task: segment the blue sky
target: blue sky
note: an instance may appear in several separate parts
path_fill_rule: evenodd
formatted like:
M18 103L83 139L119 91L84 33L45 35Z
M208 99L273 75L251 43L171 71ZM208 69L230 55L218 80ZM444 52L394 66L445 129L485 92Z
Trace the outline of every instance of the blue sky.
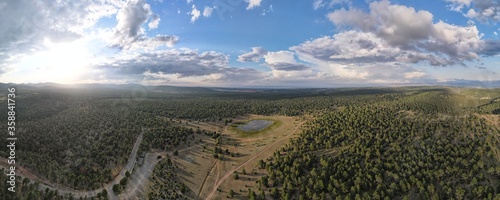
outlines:
M150 85L220 86L225 87L317 87L438 84L459 79L487 81L500 80L500 28L500 3L495 0L439 0L435 1L309 0L286 1L282 0L123 0L39 1L22 0L0 3L0 18L5 27L0 32L0 82L32 83L41 82L80 83L136 83Z

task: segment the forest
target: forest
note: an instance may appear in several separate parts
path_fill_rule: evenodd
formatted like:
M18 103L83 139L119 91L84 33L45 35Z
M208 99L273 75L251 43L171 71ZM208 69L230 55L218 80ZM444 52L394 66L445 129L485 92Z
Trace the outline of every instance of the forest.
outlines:
M493 109L485 110L483 104L475 108L458 106L457 102L463 99L447 90L424 92L395 100L388 99L368 104L349 105L321 115L309 124L309 128L287 146L276 152L268 162L262 161L261 167L267 169L267 175L262 178L266 184L260 189L267 192L269 197L276 199L495 199L500 197L500 151L500 146L498 121L490 122L478 113L493 112ZM249 195L249 198L264 199L262 196Z
M310 113L315 117L300 136L262 163L262 168L267 170L261 189L248 197L259 199L267 198L284 199L389 199L498 198L500 193L500 145L498 121L494 121L500 112L500 89L476 89L445 87L344 88L334 89L237 89L160 87L133 85L93 85L73 86L51 85L16 85L16 128L18 140L17 163L33 173L54 183L75 189L86 190L98 188L113 179L127 161L137 137L144 131L144 139L140 147L141 151L156 149L169 150L178 145L193 142L190 136L201 131L183 126L177 120L217 122L249 114L299 116ZM175 179L175 166L165 159L157 167L161 172L155 171L161 183L149 197L154 199L168 191L184 190L183 184L164 184L166 179ZM58 195L56 191L37 191L34 185L19 179L20 190L28 191L11 199L31 199L26 195L35 195L42 199L49 195L53 199ZM5 148L0 148L0 156L7 157L7 152ZM7 106L2 106L0 112L7 113ZM7 129L6 124L1 124L0 128ZM0 181L7 178L0 174ZM6 92L5 85L0 85Z

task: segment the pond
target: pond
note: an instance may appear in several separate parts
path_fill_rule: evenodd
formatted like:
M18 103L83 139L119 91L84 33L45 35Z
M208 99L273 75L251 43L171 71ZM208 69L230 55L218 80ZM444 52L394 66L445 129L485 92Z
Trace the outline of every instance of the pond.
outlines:
M237 128L242 131L248 132L259 131L267 127L273 123L273 121L267 120L253 120L246 123L247 124L239 125Z

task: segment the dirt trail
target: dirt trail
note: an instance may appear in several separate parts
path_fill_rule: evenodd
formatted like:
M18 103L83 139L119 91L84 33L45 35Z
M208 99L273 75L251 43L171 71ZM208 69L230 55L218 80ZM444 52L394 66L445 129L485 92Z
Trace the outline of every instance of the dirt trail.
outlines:
M211 167L207 172L207 173L201 185L197 195L196 198L197 199L199 199L199 197L203 189L205 183L211 171L213 170L214 166L216 166L218 160L215 160L214 164ZM218 176L215 179L216 181Z
M304 121L299 124L298 125L291 133L284 137L270 144L263 149L259 152L250 158L246 161L239 165L235 168L227 172L217 183L213 188L211 192L205 199L211 199L217 190L220 185L236 171L238 170L247 164L252 161L277 143L289 138L293 135L306 121Z

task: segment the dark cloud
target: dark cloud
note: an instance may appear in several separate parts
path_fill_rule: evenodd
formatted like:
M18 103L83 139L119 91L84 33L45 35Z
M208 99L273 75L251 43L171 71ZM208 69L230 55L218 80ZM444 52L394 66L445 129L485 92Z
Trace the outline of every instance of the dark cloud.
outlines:
M488 56L491 56L500 55L500 41L498 40L486 40L483 47L480 52L480 54Z
M144 49L153 50L160 46L173 47L179 41L179 37L178 36L170 35L157 35L153 37L143 37L139 38L134 42L128 45L131 45L127 48L132 50L139 49Z
M252 47L252 52L246 53L238 56L238 61L243 62L259 62L261 58L269 52L261 47Z
M108 63L97 66L98 69L102 69L114 74L142 74L146 72L155 73L176 74L182 77L210 75L210 74L219 73L226 68L228 62L228 58L226 55L212 51L200 53L194 50L185 49L181 50L173 49L131 55L124 58L114 58Z
M150 81L157 81L154 83L165 83L170 81L165 75L175 75L177 79L203 77L199 81L219 83L241 82L242 84L260 80L265 76L265 73L251 68L235 68L228 66L228 56L218 52L210 51L198 53L198 51L190 49L171 49L167 50L158 50L150 52L130 55L123 57L118 57L112 58L104 64L94 66L95 70L100 73L94 74L91 79L97 79L94 77L105 77L109 79L133 79L137 81L141 80Z
M275 62L277 63L270 63L269 65L273 70L286 71L300 71L310 69L312 68L308 66L303 64L297 63Z

